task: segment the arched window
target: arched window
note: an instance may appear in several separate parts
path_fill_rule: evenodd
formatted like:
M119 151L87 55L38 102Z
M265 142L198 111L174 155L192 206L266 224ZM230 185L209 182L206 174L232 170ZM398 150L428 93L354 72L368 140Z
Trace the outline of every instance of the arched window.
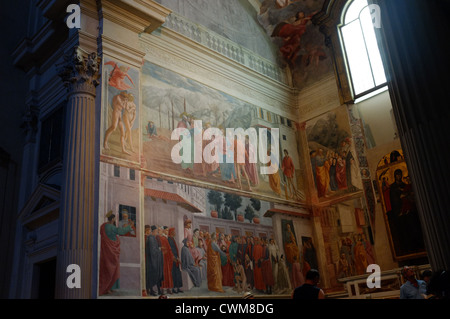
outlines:
M387 89L387 82L375 34L373 18L371 14L371 8L367 0L354 0L348 2L342 14L341 21L338 28L340 39L347 70L349 77L353 98L357 100L363 97L369 97Z

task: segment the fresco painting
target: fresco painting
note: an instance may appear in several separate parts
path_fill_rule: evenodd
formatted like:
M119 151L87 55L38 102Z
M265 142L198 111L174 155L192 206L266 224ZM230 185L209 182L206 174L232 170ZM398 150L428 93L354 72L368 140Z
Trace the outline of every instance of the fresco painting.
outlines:
M133 223L131 219L127 224L117 225L117 213L115 213L111 210L104 216L106 221L100 226L100 236L101 242L100 246L99 269L99 289L98 291L99 295L109 295L120 289L120 251L121 243L120 236L124 236L135 231Z
M352 142L346 108L339 108L304 124L308 145L300 145L302 124L214 89L148 62L144 62L140 78L138 71L107 59L104 67L110 78L105 87L102 145L104 205L118 210L98 216L106 222L100 227L99 254L100 272L99 295L156 297L162 294L169 294L175 297L209 297L238 296L249 290L258 295L290 295L293 288L302 284L308 269L319 267L312 238L296 231L293 220L281 218L281 229L274 229L271 217L264 217L265 213L284 202L289 215L289 204L297 207L305 202L303 172L300 159L301 149L308 148L311 152L311 164L319 199L342 196L360 191L362 187ZM258 152L248 137L243 144L225 142L218 148L220 156L239 147L245 151L245 162L218 162L173 161L172 150L184 137L172 139L172 132L178 128L185 129L194 136L211 127L223 131L227 128L255 129L258 138L270 149L275 144L279 157L270 156L264 165L260 157L256 163L249 162L250 154ZM200 146L202 151L217 137L212 135L211 139L201 140ZM277 167L276 173L261 174L261 167ZM311 225L301 229L311 235ZM197 145L191 143L191 158ZM259 128L265 128L267 135L260 134ZM338 161L343 168L338 175ZM140 170L135 170L135 163L140 163ZM279 130L278 137L273 133L275 128ZM188 150L183 148L178 155Z
M100 295L111 296L124 296L135 295L135 291L141 291L141 295L147 297L155 297L165 294L175 298L204 296L208 297L240 296L249 290L256 295L290 295L292 287L303 281L303 274L292 275L292 268L288 260L292 260L291 256L295 255L296 265L301 261L293 224L287 220L288 226L282 233L286 231L285 238L294 238L294 244L288 246L276 242L271 217L264 217L265 213L274 207L273 203L257 199L148 177L144 178L142 186L144 195L142 225L136 223L136 209L131 205L119 204L117 213L110 211L104 216L105 222L100 228ZM127 282L126 273L122 265L132 264L136 254L140 255L142 269L140 278L135 278L133 283ZM125 237L135 237L124 246L121 241ZM125 283L134 289L124 289ZM109 183L117 183L113 176ZM129 192L140 191L129 188ZM117 193L125 190L117 188ZM139 240L142 251L139 251Z
M110 156L134 162L139 162L139 145L140 141L139 126L139 94L140 86L138 70L117 61L105 58L105 62L103 67L106 80L104 84L103 115L102 120L102 147L101 151L103 155Z
M302 272L301 257L300 250L296 236L293 223L291 220L282 219L283 248L285 253L283 262L285 263L290 279L291 279L292 287L297 287L303 284L305 280Z
M335 198L343 195L360 191L363 189L360 172L350 128L348 117L345 107L340 107L306 123L306 129L309 148L311 169L315 186L319 200L323 200L329 198Z
M361 208L362 204L361 199L356 199L345 201L335 206L325 207L320 210L320 222L323 233L323 241L325 254L325 258L321 261L320 265L327 273L329 278L330 284L333 289L339 289L343 286L339 279L366 274L367 266L371 264L377 264L373 239L373 235L370 227L367 222L368 218L367 211ZM304 243L304 259L313 265L318 262L315 246Z
M342 278L365 274L368 265L375 263L374 249L372 243L368 239L365 233L355 233L340 237L339 245L340 249L340 253L337 271L337 278Z
M157 211L162 217L147 214L144 218L149 233L156 237L146 237L146 260L158 260L159 266L147 264L146 273L155 280L146 281L146 294L152 296L162 293L183 294L180 296L236 296L250 290L255 294L290 294L291 281L284 261L283 250L276 244L271 218L263 217L264 213L273 207L273 203L227 193L180 184L170 184L163 181L155 181L153 179L145 184L146 188L161 189L171 193L176 192L187 204L178 208L178 212L174 212L174 207L168 203L158 203ZM163 273L158 269L165 269L164 260L174 260L164 254L177 256L175 262L170 262L172 271L166 275L161 283L153 274ZM167 249L151 249L158 246L158 238L164 234L168 237L172 248L170 253ZM156 202L151 198L153 208ZM170 191L168 184L173 186Z
M317 26L312 23L313 16L319 12L322 8L324 0L299 0L295 1L275 0L264 0L261 5L260 11L257 17L260 24L266 31L267 34L279 49L279 56L280 62L290 67L292 71L292 77L294 86L302 88L328 74L332 71L331 53L325 43L325 38Z
M298 145L295 122L256 106L243 101L145 61L142 73L142 129L144 169L181 182L189 180L203 186L211 185L234 190L243 193L267 196L297 202L303 202L305 197L301 187L300 162L297 149ZM194 143L192 143L191 160L175 163L172 156L173 147L178 144L182 138L171 140L172 132L178 128L186 128L194 138L197 133L201 138L207 128L218 128L224 135L227 128L248 130L253 128L265 144L269 150L272 144L279 145L277 160L272 157L268 163L263 164L258 144L251 143L249 138L243 143L228 141L224 138L216 158L223 157L223 163L214 162L210 163L202 159L198 163L194 158ZM245 150L245 163L235 160L230 163L224 159L227 155L238 149ZM206 149L217 137L213 135L208 139L201 141L200 146L203 155ZM261 167L274 165L279 170L273 174L261 174ZM274 128L279 130L279 141L271 132ZM260 134L260 129L267 129L267 137ZM254 155L257 159L256 164L250 160ZM201 126L195 126L197 120ZM214 148L211 154L216 155ZM181 149L180 155L185 150Z

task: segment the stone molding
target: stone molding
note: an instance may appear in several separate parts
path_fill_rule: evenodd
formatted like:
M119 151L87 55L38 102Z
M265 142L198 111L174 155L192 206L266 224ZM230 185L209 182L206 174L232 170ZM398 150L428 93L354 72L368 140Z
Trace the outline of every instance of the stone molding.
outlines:
M187 37L194 41L243 65L257 72L283 84L290 85L290 81L287 72L276 64L268 60L257 55L250 50L237 44L234 42L200 25L196 24L177 14L171 12L163 26Z
M125 28L133 31L138 34L143 32L146 33L150 33L157 29L162 24L163 24L167 16L171 11L163 6L154 1L148 0L123 0L119 1L109 0L107 1L99 1L101 5L102 9L103 18L111 21Z

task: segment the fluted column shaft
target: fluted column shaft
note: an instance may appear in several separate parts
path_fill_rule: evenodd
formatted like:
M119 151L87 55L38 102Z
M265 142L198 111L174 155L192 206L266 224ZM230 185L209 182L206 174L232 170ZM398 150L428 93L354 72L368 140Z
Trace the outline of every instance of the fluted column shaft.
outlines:
M57 269L56 298L91 298L93 294L92 283L94 258L93 253L94 239L95 193L96 143L95 98L100 60L96 54L85 55L80 48L75 48L74 55L66 57L66 62L62 69L60 74L68 88L67 121L65 150L64 155L64 175L61 204L59 235L59 246L57 260ZM66 285L66 281L70 274L66 270L71 263L79 266L81 271L81 288L70 288Z
M392 103L400 138L405 155L414 190L429 260L433 269L450 269L450 156L448 151L450 144L450 110L448 106L450 99L450 65L449 61L450 51L445 44L448 38L450 6L448 1L432 0L422 1L400 0L378 0L381 9L382 25L380 31L383 60L388 78Z

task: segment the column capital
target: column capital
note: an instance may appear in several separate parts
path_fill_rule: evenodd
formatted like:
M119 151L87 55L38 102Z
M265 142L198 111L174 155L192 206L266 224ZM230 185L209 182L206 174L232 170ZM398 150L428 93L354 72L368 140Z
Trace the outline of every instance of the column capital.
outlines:
M100 75L101 57L98 56L96 52L88 53L80 47L76 46L73 50L64 56L64 62L59 65L59 75L68 89L70 94L83 93L87 93L95 96L95 90L99 82Z
M20 127L23 129L26 136L25 142L28 143L34 143L36 140L36 135L38 130L38 126L39 108L36 104L29 104L31 105L27 105L25 113L22 117L22 123Z

